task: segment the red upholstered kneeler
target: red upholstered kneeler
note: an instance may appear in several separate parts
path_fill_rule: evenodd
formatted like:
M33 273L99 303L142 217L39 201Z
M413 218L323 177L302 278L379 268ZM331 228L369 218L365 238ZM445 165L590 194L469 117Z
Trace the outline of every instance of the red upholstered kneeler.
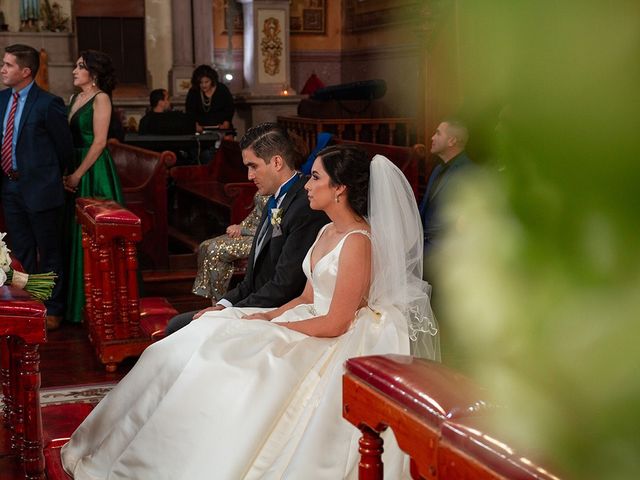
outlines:
M438 363L402 355L384 355L354 358L347 361L343 384L343 416L361 430L359 478L365 480L382 480L383 468L381 457L383 446L379 433L387 428L392 428L400 448L411 457L411 474L414 479L464 480L508 479L525 480L558 480L540 466L528 459L498 436L491 433L492 428L487 419L501 411L491 405L486 392L462 375Z
M39 394L40 382L39 357L38 346L46 341L46 331L45 320L46 310L43 304L35 301L24 291L3 285L0 289L0 376L4 401L3 420L11 432L11 446L13 453L21 455L26 479L44 479L44 461L42 449L42 425Z
M413 478L436 478L437 452L441 426L446 419L463 417L477 414L486 408L485 393L463 376L452 372L440 364L398 355L354 357L346 362L346 373L343 379L343 416L362 431L363 436L360 441L360 478L365 480L382 479L382 461L380 457L383 450L382 441L378 434L388 427L392 429L401 449L411 456Z
M156 339L161 337L164 326L178 312L163 298L139 299L136 246L143 236L140 218L113 201L79 197L76 202L76 215L82 230L82 240L84 252L85 308L85 319L91 341L101 362L105 364L108 371L115 371L117 364L127 357L140 355L145 348Z

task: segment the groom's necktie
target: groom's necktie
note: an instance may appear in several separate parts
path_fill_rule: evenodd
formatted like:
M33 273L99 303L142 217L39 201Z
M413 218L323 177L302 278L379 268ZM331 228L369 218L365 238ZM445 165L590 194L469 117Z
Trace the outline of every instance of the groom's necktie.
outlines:
M254 264L257 257L263 246L268 229L272 216L272 210L277 208L292 185L298 180L299 176L297 174L280 187L276 197L276 195L271 195L268 200L265 208L267 209L267 217L265 221L262 225L258 234L258 240L256 246L256 251L254 257Z
M12 156L13 150L13 139L15 127L15 119L18 103L19 93L15 92L13 95L13 103L10 110L5 129L1 151L1 163L2 169L8 176L13 168Z

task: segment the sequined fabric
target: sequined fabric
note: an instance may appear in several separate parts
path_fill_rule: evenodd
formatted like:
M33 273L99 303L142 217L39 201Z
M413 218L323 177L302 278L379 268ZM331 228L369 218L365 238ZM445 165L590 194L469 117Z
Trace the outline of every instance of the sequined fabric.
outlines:
M248 258L253 239L268 197L256 194L254 198L254 207L252 211L240 224L242 231L242 236L238 238L231 238L226 234L206 240L199 245L197 261L198 269L192 290L194 294L212 299L213 303L217 302L227 291L234 270L233 261Z

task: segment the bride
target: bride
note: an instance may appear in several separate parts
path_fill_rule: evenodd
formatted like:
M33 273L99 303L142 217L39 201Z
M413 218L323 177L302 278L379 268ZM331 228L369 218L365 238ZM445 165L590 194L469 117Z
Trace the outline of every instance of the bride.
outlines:
M329 479L355 478L357 474L359 431L341 417L341 379L344 362L352 356L412 352L428 358L438 358L437 328L429 307L428 286L422 280L422 229L413 193L402 173L387 158L377 155L370 161L364 152L351 147L335 146L321 151L314 163L311 177L306 186L311 208L325 211L332 221L322 229L302 264L308 281L302 295L277 309L232 308L206 313L180 331L149 347L129 374L88 416L61 451L64 468L77 479ZM400 479L404 458L390 435L385 444L385 479Z

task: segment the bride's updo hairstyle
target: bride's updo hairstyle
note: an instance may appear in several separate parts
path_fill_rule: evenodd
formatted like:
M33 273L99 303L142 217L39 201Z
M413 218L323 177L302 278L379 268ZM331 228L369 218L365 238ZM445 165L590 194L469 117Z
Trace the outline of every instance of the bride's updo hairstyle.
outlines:
M80 52L79 58L81 56L88 71L93 78L96 84L99 88L110 96L115 88L117 82L115 74L115 70L110 56L102 52L94 50L87 50Z
M344 145L336 145L325 148L317 154L330 178L330 182L332 186L344 185L346 188L346 194L349 204L354 211L362 217L367 216L368 210L368 196L371 158L368 153L358 148Z

